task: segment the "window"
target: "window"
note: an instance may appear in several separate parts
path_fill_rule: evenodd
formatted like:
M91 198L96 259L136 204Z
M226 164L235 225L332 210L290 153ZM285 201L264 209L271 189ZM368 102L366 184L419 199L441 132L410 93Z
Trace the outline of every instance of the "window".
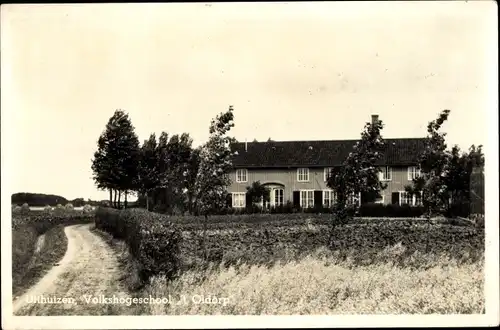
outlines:
M334 190L323 190L323 205L326 207L331 207L334 205L335 201L335 195L333 191Z
M300 193L300 206L303 208L310 208L314 207L314 191L312 190L301 190Z
M232 193L232 207L237 208L241 208L245 207L246 201L246 193Z
M275 189L274 192L274 204L275 206L279 206L284 205L284 190L282 189Z
M423 205L422 196L422 194L421 193L417 193L414 197L414 205L419 206Z
M300 182L308 182L309 180L309 169L307 168L298 168L297 173L297 181Z
M324 180L326 183L330 175L332 168L330 167L326 168L324 170Z
M247 169L238 169L236 172L236 182L240 183L243 182L247 182L247 176L248 172Z
M360 205L361 203L361 193L358 193L358 194L357 198L353 193L349 198L348 196L347 203L349 204L356 205L354 204Z
M411 206L415 206L422 205L422 200L421 193L418 193L411 195L407 192L405 191L401 191L400 194L400 205L404 205L406 204Z
M416 178L420 176L420 169L416 166L412 166L408 167L408 180L411 181Z
M413 199L411 195L407 192L400 192L400 205L404 205L406 204L411 206L413 202Z
M381 173L379 173L380 175L380 181L391 181L392 179L392 168L388 166L386 166L381 168Z

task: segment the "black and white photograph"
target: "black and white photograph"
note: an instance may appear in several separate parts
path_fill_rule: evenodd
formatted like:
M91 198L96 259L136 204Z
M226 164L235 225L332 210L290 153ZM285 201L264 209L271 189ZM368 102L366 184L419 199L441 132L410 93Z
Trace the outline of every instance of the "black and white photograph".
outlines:
M495 326L499 323L498 192L498 35L497 4L492 1L334 1L330 2L42 4L5 4L1 6L2 276L2 329L246 328L250 327Z

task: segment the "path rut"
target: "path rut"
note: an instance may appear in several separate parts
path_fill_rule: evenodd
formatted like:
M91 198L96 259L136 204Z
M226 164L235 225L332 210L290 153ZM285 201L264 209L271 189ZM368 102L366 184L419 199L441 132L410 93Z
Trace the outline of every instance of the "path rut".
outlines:
M92 224L65 226L65 233L68 239L68 248L62 260L55 266L36 284L20 297L13 301L13 315L47 316L68 315L126 315L128 307L124 300L129 297L120 281L119 263L111 248L98 236L90 231Z

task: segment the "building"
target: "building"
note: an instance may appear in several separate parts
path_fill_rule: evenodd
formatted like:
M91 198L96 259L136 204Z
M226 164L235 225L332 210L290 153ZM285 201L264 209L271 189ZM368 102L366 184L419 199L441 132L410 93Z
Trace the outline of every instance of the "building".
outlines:
M230 173L232 182L228 189L232 196L232 206L236 208L246 207L246 192L248 186L257 181L266 186L270 191L270 206L278 206L290 202L304 208L322 205L327 207L333 203L334 193L326 186L326 179L330 168L341 165L348 155L357 140L327 140L325 141L278 141L237 143L232 146L234 170ZM424 149L424 138L397 138L395 139L385 139L385 145L384 155L378 165L382 168L381 179L387 184L387 188L381 192L382 198L376 202L386 204L408 204L413 206L421 203L419 196L410 196L404 191L406 185L410 184L413 178L419 174L418 163L418 157ZM372 121L378 120L378 116L372 115Z

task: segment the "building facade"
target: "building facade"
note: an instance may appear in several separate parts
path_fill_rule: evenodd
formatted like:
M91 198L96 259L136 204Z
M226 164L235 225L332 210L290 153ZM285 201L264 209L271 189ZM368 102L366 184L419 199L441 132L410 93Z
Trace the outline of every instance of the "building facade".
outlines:
M357 140L329 140L325 141L278 141L239 143L232 145L234 170L230 174L232 183L229 187L231 197L232 207L238 208L245 207L247 203L246 196L247 187L257 181L268 188L270 192L270 206L280 206L289 202L305 208L321 205L327 207L333 204L334 198L334 193L326 184L326 179L331 168L340 165L346 158ZM402 138L398 139L384 139L385 145L383 156L378 165L382 170L379 178L387 184L387 188L381 192L382 198L376 202L386 204L408 204L413 206L421 204L420 196L409 196L405 191L405 186L411 184L413 178L419 175L418 162L418 157L424 149L424 138ZM371 120L378 120L376 115Z

